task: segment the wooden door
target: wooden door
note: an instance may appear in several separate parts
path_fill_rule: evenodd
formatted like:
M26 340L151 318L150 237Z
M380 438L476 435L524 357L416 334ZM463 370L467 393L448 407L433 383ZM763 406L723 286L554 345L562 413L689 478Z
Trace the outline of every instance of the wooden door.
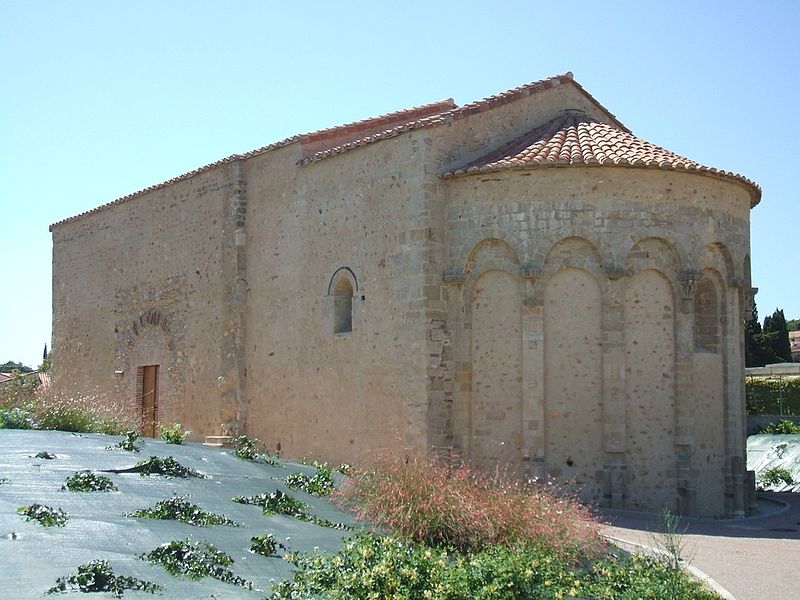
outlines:
M156 431L156 414L158 398L158 365L150 365L142 367L142 389L141 396L142 418L142 435L148 437L155 437Z

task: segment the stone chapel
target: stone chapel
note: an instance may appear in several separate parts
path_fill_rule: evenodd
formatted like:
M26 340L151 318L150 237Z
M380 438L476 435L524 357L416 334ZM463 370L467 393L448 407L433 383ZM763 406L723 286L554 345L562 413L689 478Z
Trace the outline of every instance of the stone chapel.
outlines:
M567 73L460 106L451 99L289 138L244 154L237 154L53 224L53 389L66 396L97 395L141 413L144 433L157 434L157 423L181 422L196 439L224 433L254 435L285 456L357 462L373 451L393 446L425 450L450 447L481 469L503 464L521 472L573 481L585 499L605 506L637 510L668 508L685 514L720 517L744 515L746 499L743 323L751 302L749 211L760 201L761 189L743 176L702 165L636 137Z

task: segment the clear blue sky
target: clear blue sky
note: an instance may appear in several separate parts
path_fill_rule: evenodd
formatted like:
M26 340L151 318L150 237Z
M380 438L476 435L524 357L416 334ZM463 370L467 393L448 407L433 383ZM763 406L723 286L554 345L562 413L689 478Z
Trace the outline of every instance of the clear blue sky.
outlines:
M789 319L800 317L800 269L798 265L798 147L800 133L800 1L549 2L383 2L151 1L0 1L0 180L2 283L0 298L0 361L17 360L36 367L51 333L51 240L47 225L236 152L244 152L291 135L449 97L460 104L570 70L578 81L637 135L704 164L742 173L763 186L763 202L752 211L753 279L761 318L781 306Z

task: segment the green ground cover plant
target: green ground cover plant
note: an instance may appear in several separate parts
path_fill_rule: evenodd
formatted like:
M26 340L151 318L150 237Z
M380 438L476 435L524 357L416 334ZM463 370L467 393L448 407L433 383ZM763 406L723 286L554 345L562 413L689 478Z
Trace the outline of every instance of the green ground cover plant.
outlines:
M180 522L202 527L221 525L226 525L238 527L237 523L224 515L205 512L198 506L180 497L173 497L169 499L157 502L153 508L141 509L127 515L139 518L146 518L168 520L175 520Z
M234 438L232 441L234 445L234 452L236 457L242 460L246 460L274 466L279 466L278 457L262 451L265 445L257 438L250 438L244 435Z
M309 505L277 490L276 491L247 497L242 496L232 498L233 502L260 506L264 515L279 514L292 517L298 520L311 523L325 527L344 530L351 530L349 526L343 523L337 523L321 517L307 513Z
M98 475L89 470L82 470L68 476L61 490L67 490L75 492L114 491L118 490L117 486L107 477L102 475Z
M559 557L544 547L526 544L508 547L494 543L481 550L460 553L451 548L435 548L395 536L361 535L346 541L338 553L289 554L284 557L295 566L294 579L278 583L268 597L272 600L306 599L322 597L335 600L390 598L394 600L434 599L439 600L551 600L572 598L615 600L665 599L698 600L719 600L718 596L708 591L680 571L680 581L676 584L673 570L654 558L609 554L579 561Z
M154 456L150 456L149 458L138 462L132 467L120 469L107 469L106 472L121 473L135 472L143 476L148 476L156 474L168 477L183 478L207 478L203 473L182 465L175 459L171 456L164 458Z
M315 463L316 473L312 476L299 472L292 472L284 478L284 481L289 488L301 490L316 496L328 496L334 489L334 483L332 477L332 471L331 467L324 463Z
M49 589L46 594L62 593L76 590L84 593L105 592L111 593L117 598L121 598L126 590L133 590L151 593L159 592L163 589L160 585L133 577L115 575L109 562L105 560L96 560L79 566L76 573L66 577L61 577L56 580L56 585Z
M169 444L174 444L181 445L189 435L190 431L184 431L180 423L173 423L173 424L162 429L160 437L164 441Z
M35 521L45 527L50 527L55 526L60 527L64 527L68 519L68 513L59 508L54 508L36 503L30 505L20 507L16 510L20 514L28 521Z
M779 486L783 484L790 485L795 483L792 474L788 469L779 466L775 466L760 472L757 478L757 486L760 491L763 491L769 488Z
M347 540L339 553L291 553L284 557L296 567L292 580L279 583L272 590L271 600L310 598L359 599L515 600L585 598L612 600L638 600L642 598L706 600L719 599L669 560L628 555L603 542L597 522L586 509L556 486L531 482L525 484L501 474L490 476L476 474L466 465L434 457L384 455L371 468L359 471L334 494L334 500L371 524L394 533L387 536L366 533ZM672 558L681 553L678 533L666 538Z
M140 559L163 566L171 574L175 576L184 576L190 579L199 580L207 576L235 585L252 589L252 583L238 576L234 575L231 569L234 560L227 554L206 541L193 542L189 539L184 540L175 540L161 545L148 553L140 555Z
M124 439L116 444L106 447L106 450L112 450L119 449L130 452L139 453L141 446L144 443L140 440L140 436L138 432L133 430L128 430L123 433Z
M253 553L269 557L277 556L277 549L286 550L286 547L275 539L274 535L270 534L264 534L266 535L255 536L251 537L250 551Z

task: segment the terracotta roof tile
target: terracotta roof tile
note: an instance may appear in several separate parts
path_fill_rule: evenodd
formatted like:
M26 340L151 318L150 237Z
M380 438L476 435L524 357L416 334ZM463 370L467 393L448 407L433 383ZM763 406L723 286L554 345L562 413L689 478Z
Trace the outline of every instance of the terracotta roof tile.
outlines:
M622 130L627 131L624 125L617 120L615 116L608 111L578 84L574 82L572 73L568 72L562 75L526 84L501 93L436 114L381 131L365 137L319 151L298 161L299 166L324 159L374 142L394 137L408 131L425 128L430 128L455 121L480 112L515 101L527 96L568 83L573 84L594 103L608 115L609 119L618 125Z
M447 110L455 106L453 98L381 115L334 127L322 129L302 134L297 134L274 143L240 154L234 154L157 184L152 185L89 210L56 222L50 225L50 231L56 226L72 221L115 205L190 178L221 165L247 159L298 142L305 145L327 139L334 139L338 136L345 137L349 135L357 137L365 131L386 126L418 119Z
M446 178L466 174L495 172L504 170L575 166L597 166L608 165L690 171L737 180L749 188L753 200L752 207L760 201L761 191L758 185L741 175L705 166L641 139L613 124L606 123L593 118L580 111L570 110L550 121L526 133L495 150L461 167L442 174Z

